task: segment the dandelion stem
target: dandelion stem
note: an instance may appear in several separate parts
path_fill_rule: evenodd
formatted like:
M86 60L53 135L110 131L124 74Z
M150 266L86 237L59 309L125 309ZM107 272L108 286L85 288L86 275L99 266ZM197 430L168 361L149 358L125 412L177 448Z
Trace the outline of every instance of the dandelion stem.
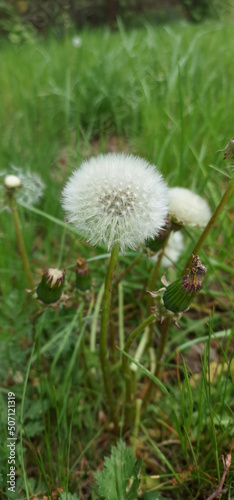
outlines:
M136 454L137 444L138 433L139 431L140 418L142 402L141 398L136 400L135 413L135 417L133 433L132 442L132 452L134 456Z
M171 318L169 317L164 320L164 321L160 326L160 332L161 334L160 341L157 352L156 366L154 374L157 378L159 375L161 366L160 362L163 356L167 339L168 335L169 328L171 323ZM150 397L154 384L153 380L150 380L147 388L143 398L143 402L142 406L145 407Z
M131 375L128 356L122 356L122 368L124 376L126 389L125 398L126 403L125 420L126 425L129 421L133 397L132 390ZM132 343L140 332L148 325L154 321L155 321L155 316L156 315L152 314L142 322L130 335L124 346L124 352L128 353Z
M24 271L27 279L28 285L31 290L34 288L34 284L27 255L23 238L20 221L17 205L14 194L12 193L11 192L10 201L9 199L12 213L13 221L15 228L17 241L23 266Z
M119 426L114 400L114 396L110 377L110 373L108 355L108 350L107 341L108 331L110 312L110 308L112 292L112 282L115 268L117 264L119 249L119 243L116 243L113 247L111 254L109 265L106 276L104 294L103 298L102 313L101 323L100 340L100 353L101 365L105 389L107 396L109 404L111 417L114 423L115 429L117 433Z
M191 255L186 263L186 264L182 273L182 274L186 274L192 262L192 255L197 255L199 252L204 242L217 219L227 203L234 189L234 177L233 177L226 190L221 200L207 224L201 235L192 252Z
M161 264L162 260L169 237L169 234L165 239L163 246L160 252L159 252L157 261L155 265L153 275L150 282L149 289L152 292L155 288L158 277ZM147 301L147 316L149 316L151 311L152 302L152 298L150 294L148 294ZM153 325L151 325L150 330L148 346L152 345L153 333Z

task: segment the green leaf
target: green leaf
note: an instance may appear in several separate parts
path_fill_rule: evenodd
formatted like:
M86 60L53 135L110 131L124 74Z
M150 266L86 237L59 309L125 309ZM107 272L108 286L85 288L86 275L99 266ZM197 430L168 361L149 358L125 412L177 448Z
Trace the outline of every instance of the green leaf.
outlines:
M160 494L159 495L155 489L154 491L152 491L144 493L143 498L143 500L171 500L173 499L162 497Z
M136 461L130 449L128 449L123 441L119 441L116 447L111 447L111 458L105 457L104 462L104 468L102 472L96 472L94 475L99 487L98 493L100 497L104 497L105 500L135 500L137 497L137 492L139 485L139 478L141 463L136 464ZM126 491L127 487L130 479L133 479L130 489L127 493Z
M59 498L62 500L79 500L79 499L76 494L72 494L68 492L69 493L64 492L62 493L61 494Z

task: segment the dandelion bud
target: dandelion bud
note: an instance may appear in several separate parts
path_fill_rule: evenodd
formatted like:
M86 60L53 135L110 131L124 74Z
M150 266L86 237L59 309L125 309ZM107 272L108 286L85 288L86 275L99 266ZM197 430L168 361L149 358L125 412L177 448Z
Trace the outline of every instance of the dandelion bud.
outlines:
M91 283L91 278L89 268L86 259L82 258L78 258L76 264L76 270L75 268L76 276L76 288L83 291L90 289Z
M209 206L205 200L195 193L187 189L179 187L169 189L169 213L172 219L172 222L181 226L200 227L202 228L206 226L211 216L211 211Z
M4 186L9 190L18 188L22 186L21 181L18 176L12 175L7 175L4 180Z
M65 270L61 270L54 268L46 268L43 274L42 279L40 283L37 287L37 298L46 304L56 303L61 297L64 284L65 276Z
M223 158L224 160L228 158L230 156L233 160L234 158L234 138L232 138L223 150L219 150L216 152L222 152L226 151Z
M166 287L166 289L163 295L163 300L164 304L167 309L176 313L181 312L187 310L191 302L194 297L202 288L203 280L207 271L206 267L202 263L198 256L193 256L192 265L191 265L189 274L183 276Z

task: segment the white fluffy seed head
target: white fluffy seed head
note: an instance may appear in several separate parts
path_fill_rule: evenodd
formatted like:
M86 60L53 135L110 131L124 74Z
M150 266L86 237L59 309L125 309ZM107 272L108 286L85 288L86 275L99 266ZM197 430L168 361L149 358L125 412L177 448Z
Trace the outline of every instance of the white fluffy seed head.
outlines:
M183 250L184 246L184 241L183 236L180 231L172 231L169 237L161 263L162 267L168 268L168 267L173 265L173 263L176 263L180 256ZM150 259L155 262L159 259L158 258L159 252L158 252Z
M74 36L72 39L72 43L73 47L77 48L81 47L82 43L82 38L78 36Z
M21 182L20 178L14 175L7 175L4 180L4 186L8 189L14 189L20 187L22 185Z
M206 201L197 194L193 192L188 189L179 187L175 187L168 190L169 202L169 215L177 222L182 225L194 227L205 227L211 216L211 211L209 206Z
M3 183L5 188L12 189L22 187L22 189L16 189L16 199L19 204L35 205L39 200L42 196L45 188L45 186L39 175L35 173L30 172L29 170L25 171L21 168L11 164L11 171L14 173L6 175L7 174L6 170L0 173L0 177L5 176ZM0 187L0 207L3 203L4 197L4 189L2 185Z
M150 165L143 159L129 155L114 153L91 158L83 163L72 175L68 181L63 191L62 204L68 218L69 222L73 223L78 233L92 244L105 244L109 250L118 241L123 252L128 248L134 249L146 239L155 237L164 225L168 212L167 187L163 179L154 166Z

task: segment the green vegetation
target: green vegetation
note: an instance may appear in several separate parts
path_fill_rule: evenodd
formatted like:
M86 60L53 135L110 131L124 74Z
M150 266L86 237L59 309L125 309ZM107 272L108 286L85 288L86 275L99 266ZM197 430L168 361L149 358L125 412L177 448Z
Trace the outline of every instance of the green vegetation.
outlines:
M158 323L153 325L153 344L136 361L135 354L143 334L136 336L127 355L135 366L136 411L131 415L129 427L114 434L103 384L99 353L99 338L102 296L107 264L106 249L86 246L65 221L60 202L62 188L73 169L90 155L112 151L126 151L143 157L158 167L170 185L187 187L206 199L212 210L216 208L229 182L231 160L222 161L222 150L233 135L233 111L234 49L233 24L226 21L193 26L184 23L126 32L121 24L113 35L107 29L81 32L82 46L73 47L71 33L62 39L31 37L24 43L2 40L0 88L4 103L0 108L1 132L1 178L11 172L10 164L40 175L45 185L44 196L37 205L19 203L19 214L25 246L36 288L45 267L66 268L65 294L70 297L56 309L42 306L36 311L33 296L24 292L28 286L19 255L13 221L8 210L1 212L0 286L1 290L0 323L1 436L0 449L0 493L3 499L38 498L80 500L102 498L103 484L99 472L103 467L104 457L112 457L103 472L104 481L108 481L107 467L117 456L116 477L121 473L117 458L123 452L133 482L127 483L125 476L119 488L136 491L140 472L139 498L147 500L164 499L206 500L218 486L223 470L221 456L233 451L233 362L231 354L233 343L231 306L232 258L233 241L231 205L230 200L209 234L199 255L208 271L201 292L179 322L181 329L171 322L159 379L152 374L159 344L160 330ZM111 349L111 374L119 420L123 423L125 382L121 369L121 352L130 335L147 317L147 294L155 266L144 254L113 289L111 334L118 349ZM16 486L17 496L5 491L7 472L7 394L11 390L16 396ZM199 229L185 228L185 247L175 267L167 270L167 280L177 280L201 233ZM87 259L92 282L92 287L84 292L77 288L75 265L78 257ZM139 254L141 250L119 256L116 281ZM228 491L221 498L233 498L234 474L231 466L225 482ZM139 408L150 378L155 382L148 403ZM162 271L157 280L155 291L160 288Z

